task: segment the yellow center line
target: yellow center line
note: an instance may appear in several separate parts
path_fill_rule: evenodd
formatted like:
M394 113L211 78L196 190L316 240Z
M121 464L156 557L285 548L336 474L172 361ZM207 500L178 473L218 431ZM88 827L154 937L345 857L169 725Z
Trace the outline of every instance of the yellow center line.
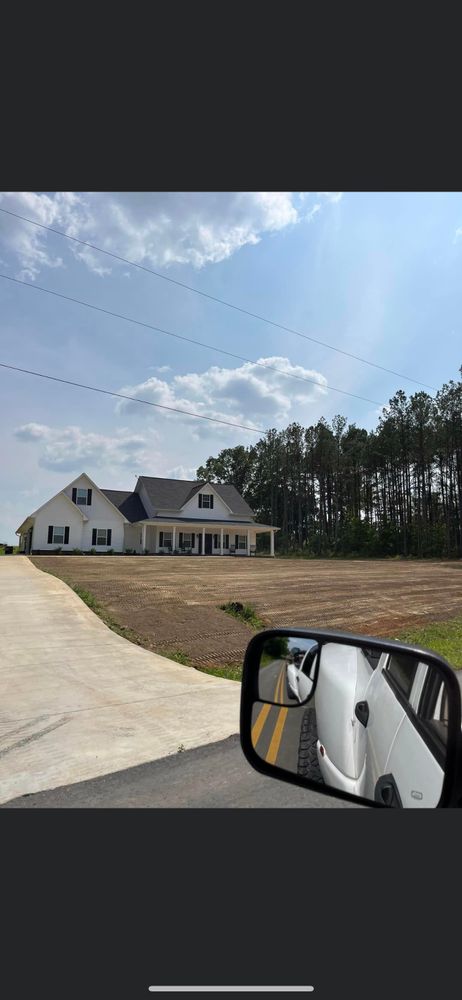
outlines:
M286 707L282 707L279 711L275 727L266 758L266 762L273 764L276 763L278 753L284 727L289 709Z
M264 704L261 709L253 726L251 732L251 740L255 750L260 737L267 718L271 709L271 704ZM282 700L282 696L284 676L284 663L279 673L274 694L274 701L279 704ZM279 719L278 717L272 739L273 742ZM278 747L281 738L279 735Z
M271 708L271 704L264 704L260 711L251 731L251 739L255 750L266 720Z
M282 665L279 675L274 696L275 703L280 703L282 700L282 692L284 672L284 665Z

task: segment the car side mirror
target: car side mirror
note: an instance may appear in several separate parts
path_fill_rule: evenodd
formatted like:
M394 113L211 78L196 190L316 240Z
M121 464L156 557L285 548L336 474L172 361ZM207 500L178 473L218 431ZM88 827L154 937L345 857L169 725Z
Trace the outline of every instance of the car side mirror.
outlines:
M248 760L259 772L334 796L377 806L396 807L438 807L458 804L461 796L458 771L461 748L461 693L455 671L435 653L401 643L331 631L284 629L264 631L252 639L245 654L241 700L241 746Z

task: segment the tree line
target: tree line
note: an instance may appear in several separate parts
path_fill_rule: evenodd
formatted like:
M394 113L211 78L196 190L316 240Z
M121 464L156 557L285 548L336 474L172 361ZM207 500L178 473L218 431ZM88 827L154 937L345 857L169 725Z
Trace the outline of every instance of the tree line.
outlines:
M462 557L462 382L450 380L433 397L422 390L408 397L399 389L382 412L375 430L367 431L338 414L329 424L323 417L314 425L306 427L294 422L283 430L270 429L255 445L224 449L196 470L198 478L235 485L254 511L259 521L279 526L277 548L280 553L326 556L371 556Z

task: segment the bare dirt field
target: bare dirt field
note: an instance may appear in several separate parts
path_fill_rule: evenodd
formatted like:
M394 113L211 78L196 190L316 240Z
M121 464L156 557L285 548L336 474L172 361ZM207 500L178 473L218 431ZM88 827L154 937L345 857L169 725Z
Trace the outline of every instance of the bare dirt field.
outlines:
M246 645L254 632L252 628L218 609L220 604L233 600L251 604L267 626L328 627L393 638L407 628L453 617L462 614L462 562L372 561L336 561L217 557L144 557L36 556L31 561L39 568L53 573L71 585L78 585L92 594L118 625L133 630L144 646L160 653L182 653L196 666L218 666L241 662Z

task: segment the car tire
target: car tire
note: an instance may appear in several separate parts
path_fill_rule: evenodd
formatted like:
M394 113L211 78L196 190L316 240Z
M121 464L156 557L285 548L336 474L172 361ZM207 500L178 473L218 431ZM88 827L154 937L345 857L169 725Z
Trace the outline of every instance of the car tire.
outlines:
M320 769L317 752L317 726L315 709L311 707L306 709L302 721L299 744L297 773L300 775L318 783L324 783Z

